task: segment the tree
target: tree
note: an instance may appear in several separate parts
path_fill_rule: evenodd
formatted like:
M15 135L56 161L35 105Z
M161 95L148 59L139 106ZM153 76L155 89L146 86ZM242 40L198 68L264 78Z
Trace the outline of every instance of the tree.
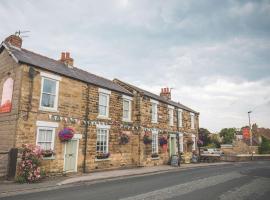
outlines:
M221 138L222 136L222 143L225 144L232 144L233 141L235 137L236 131L236 129L234 128L225 128L221 130L219 134L220 136Z
M270 153L270 141L266 139L266 138L262 136L262 141L259 147L259 153L262 154L266 154Z
M213 143L214 144L216 148L220 148L221 139L219 135L217 134L212 134L210 138L211 139L211 143Z
M211 134L208 130L204 128L200 128L199 131L199 140L203 141L203 146L207 146L210 142L211 143L209 136Z

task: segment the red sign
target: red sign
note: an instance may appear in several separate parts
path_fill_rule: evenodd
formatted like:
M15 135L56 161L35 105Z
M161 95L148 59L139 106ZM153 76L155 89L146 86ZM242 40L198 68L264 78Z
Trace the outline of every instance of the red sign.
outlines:
M250 133L249 128L243 128L242 131L244 140L245 139L249 139L250 135Z
M3 85L2 97L0 107L0 113L6 113L11 112L12 106L12 102L13 88L13 84L14 82L12 78L8 78Z

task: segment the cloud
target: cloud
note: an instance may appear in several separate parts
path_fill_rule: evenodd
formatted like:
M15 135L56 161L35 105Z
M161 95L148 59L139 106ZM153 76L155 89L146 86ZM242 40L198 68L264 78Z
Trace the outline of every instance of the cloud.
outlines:
M227 1L201 0L182 1L174 0L167 1L157 0L113 0L87 1L79 0L75 1L59 0L36 1L2 0L0 4L0 21L1 25L0 38L4 38L19 29L31 31L24 40L23 46L58 60L61 51L70 51L75 61L75 65L96 74L111 78L115 77L143 87L158 94L160 88L166 86L173 87L173 98L201 112L201 125L215 131L225 127L246 125L246 112L254 106L253 119L260 125L270 127L270 123L268 119L269 111L269 90L270 68L269 64L270 52L270 1L241 1L233 0Z

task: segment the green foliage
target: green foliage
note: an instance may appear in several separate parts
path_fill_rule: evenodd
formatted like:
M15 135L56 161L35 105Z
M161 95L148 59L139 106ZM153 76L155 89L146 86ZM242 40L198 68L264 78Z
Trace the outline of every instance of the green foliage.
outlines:
M221 138L222 137L223 138L222 143L225 144L232 144L233 141L236 133L236 129L234 128L225 128L221 130L219 134Z
M266 139L266 138L262 136L262 141L260 146L259 147L259 153L262 154L269 154L270 152L270 141Z

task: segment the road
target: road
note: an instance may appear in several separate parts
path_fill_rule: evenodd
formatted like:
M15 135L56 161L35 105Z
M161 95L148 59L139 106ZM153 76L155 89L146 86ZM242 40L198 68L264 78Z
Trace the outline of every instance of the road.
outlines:
M266 200L270 199L270 161L258 161L260 162L238 163L232 163L231 165L213 166L169 172L158 174L126 178L95 183L82 183L65 188L28 194L21 195L2 198L4 200L57 200L112 200L116 199L125 200L149 200L155 199L159 200L168 199L172 200L175 199L194 200L198 199L203 200L211 200L215 199L226 200L259 199Z

